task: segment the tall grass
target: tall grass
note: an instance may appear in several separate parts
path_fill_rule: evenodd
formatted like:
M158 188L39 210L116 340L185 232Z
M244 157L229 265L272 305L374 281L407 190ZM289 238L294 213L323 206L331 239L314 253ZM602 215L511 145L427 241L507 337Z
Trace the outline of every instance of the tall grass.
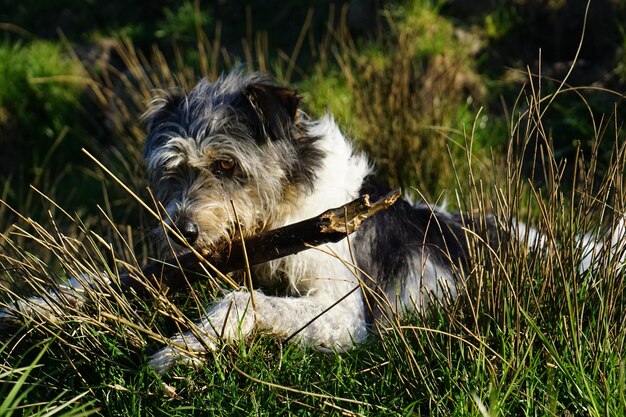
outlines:
M22 315L19 326L0 332L0 393L11 393L1 405L14 413L27 408L45 415L61 403L77 414L97 408L102 415L277 415L292 414L399 415L626 415L625 307L623 275L624 247L618 225L623 218L625 149L621 121L615 114L598 115L589 107L592 151L568 161L556 157L550 127L544 123L545 111L570 95L579 93L584 106L586 90L561 89L555 96L541 96L540 78L530 75L510 113L505 149L495 148L490 159L475 150L483 139L479 129L484 120L477 109L472 123L464 127L446 110L448 103L437 107L438 88L446 88L446 99L459 105L467 96L460 91L481 83L475 79L456 89L454 73L462 75L471 62L456 62L441 49L421 62L412 42L414 28L440 27L433 9L416 10L417 23L389 21L401 45L387 56L375 59L390 43L363 54L337 27L317 51L326 54L311 77L300 82L305 94L312 98L316 79L331 91L340 91L353 108L339 117L354 117L353 132L383 164L382 170L398 182L412 169L421 193L437 197L443 180L450 191L441 196L452 205L479 217L494 213L503 235L491 246L469 234L476 261L464 275L463 288L457 301L423 316L390 316L368 343L346 354L323 354L261 335L208 354L206 366L196 370L179 367L161 378L146 366L147 359L172 333L192 327L204 306L218 295L219 276L180 295L156 293L143 302L116 292L98 278L103 272L114 279L123 269L137 274L149 251L147 229L133 229L129 216L137 216L145 226L158 222L120 183L154 206L138 172L143 134L138 118L155 89L171 85L191 86L197 75L179 61L172 64L157 49L147 58L127 40L114 45L127 70L93 74L92 94L104 109L117 139L115 145L96 153L99 164L113 168L117 179L94 164L93 174L108 184L98 224L54 203L54 195L41 197L40 220L33 220L34 203L15 208L16 223L0 227L1 306L14 310L14 302L34 295L48 299L48 290L69 277L91 276L96 283L81 307L64 298L48 300L58 314ZM212 78L232 63L219 44L200 34L200 55L206 57L198 72ZM544 240L533 246L521 239L507 239L507 232L519 219L536 227ZM605 243L605 249L593 255L593 267L582 272L579 267L587 255L580 242L585 233L595 233L594 240ZM609 142L614 149L607 169L597 171L599 148ZM444 26L432 39L449 42L452 30ZM276 65L283 76L292 59ZM45 339L46 350L33 351ZM323 78L324 71L334 74L335 78Z
M375 158L380 175L388 179L392 186L403 187L409 192L416 187L420 194L434 200L442 190L454 186L454 174L451 169L450 161L463 155L464 139L463 125L471 126L476 112L485 98L485 83L477 73L475 67L475 55L480 47L480 40L470 33L455 29L451 23L438 14L438 7L431 2L418 0L406 3L403 7L387 10L381 21L381 31L368 43L352 40L341 18L332 34L333 42L324 40L318 53L320 60L315 68L313 77L304 80L302 84L304 96L311 101L314 113L331 110L352 137L356 137L362 148ZM482 156L483 163L488 162L488 155L483 153L487 135L497 130L496 125L489 131L485 127L483 114L474 127L476 157ZM329 72L335 72L335 76L328 77Z
M571 162L580 167L574 186L561 187L564 161L556 161L537 112L546 100L528 90L511 127L511 145L505 158L492 161L504 175L460 177L456 204L467 210L496 213L504 230L519 213L539 230L546 241L534 249L515 239L505 240L492 252L476 239L476 264L466 275L466 287L456 303L444 309L436 309L427 317L392 317L382 334L346 355L325 355L261 336L209 355L209 364L198 371L179 368L161 380L145 366L147 356L172 332L191 326L202 304L216 296L210 287L199 286L185 296L154 295L149 301L137 303L132 296L122 298L105 286L95 289L82 309L66 305L60 317L39 316L24 318L24 328L4 343L5 365L18 372L20 358L29 358L29 347L43 337L55 336L39 360L45 366L34 368L24 377L31 386L22 399L33 405L51 398L64 402L85 391L76 404L94 403L104 415L179 415L188 413L243 414L323 413L368 414L477 414L620 415L625 411L624 384L624 286L621 271L625 248L621 243L595 255L593 268L581 273L578 268L584 257L579 240L584 232L604 230L596 239L608 239L621 217L623 196L624 149L618 128L611 137L597 137L597 141L615 141L615 155L608 173L598 181L593 177L594 155ZM2 266L11 280L19 280L29 293L42 294L61 276L98 275L102 270L114 277L120 268L134 270L141 261L121 256L112 248L130 244L121 230L114 244L84 228L82 242L55 229L55 223L35 224L24 217L19 234L50 251L60 269L55 270L11 243L14 237L4 235ZM540 189L527 180L517 149L532 145L545 181ZM456 164L471 164L473 156L468 151L466 160Z

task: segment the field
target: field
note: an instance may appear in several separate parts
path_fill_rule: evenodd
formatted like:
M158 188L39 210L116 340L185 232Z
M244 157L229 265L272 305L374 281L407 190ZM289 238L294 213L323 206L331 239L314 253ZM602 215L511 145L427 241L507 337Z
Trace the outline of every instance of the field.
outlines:
M620 2L522 1L500 7L499 2L427 1L360 2L362 14L325 2L280 2L282 14L258 1L218 3L157 1L141 13L119 1L87 12L73 2L25 1L0 10L0 110L0 306L11 307L16 299L45 294L71 277L135 270L155 257L149 232L158 222L150 212L155 205L142 174L141 146L146 133L140 118L156 89L179 85L189 89L200 76L213 78L234 67L268 72L302 92L305 112L316 118L331 110L347 135L376 162L379 175L409 195L456 210L495 215L505 230L514 217L536 227L545 240L534 248L511 238L492 251L478 238L470 238L476 262L464 275L461 294L452 305L433 307L426 315L389 316L366 343L347 353L323 353L261 335L208 354L205 368L178 367L161 377L146 365L149 358L173 333L189 327L228 281L215 276L181 294L154 294L145 301L117 294L104 284L95 290L81 308L63 302L61 317L23 317L18 326L0 326L0 415L78 416L193 415L626 415L626 295L623 270L626 253L624 232L626 143L623 130L626 65L625 5ZM592 258L594 267L584 270L579 267L587 256L580 243L585 235L605 244Z

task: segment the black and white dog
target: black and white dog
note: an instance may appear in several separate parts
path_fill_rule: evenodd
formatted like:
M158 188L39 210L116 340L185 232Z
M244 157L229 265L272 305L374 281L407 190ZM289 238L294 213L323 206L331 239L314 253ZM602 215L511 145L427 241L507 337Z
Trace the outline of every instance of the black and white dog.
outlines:
M373 181L372 165L365 155L356 151L330 116L314 121L307 119L299 110L300 96L293 90L277 85L267 76L233 72L212 83L203 79L191 92L173 91L155 101L147 114L149 133L145 148L148 175L153 189L175 227L190 245L203 248L220 239L234 237L237 233L234 205L244 236L298 222L367 194L376 199L390 191ZM462 217L425 206L416 206L402 200L390 209L369 220L352 237L318 250L310 250L253 268L254 292L234 291L210 306L195 331L173 338L173 344L154 355L150 364L162 371L174 363L193 359L175 346L185 346L184 350L203 351L221 340L230 341L248 336L254 329L287 338L295 333L295 340L324 349L346 349L367 338L370 314L361 285L373 287L387 299L386 308L395 311L410 309L423 310L430 301L454 299L458 291L456 270L467 262L468 242ZM282 296L266 295L269 289L275 294L278 287ZM167 245L168 236L161 234L162 239Z
M266 76L235 71L212 82L203 80L189 92L173 90L156 99L146 114L149 132L144 151L148 175L152 188L166 212L165 219L179 235L175 240L160 226L156 232L165 249L172 244L180 251L189 245L202 249L221 239L233 239L241 226L244 237L307 219L366 194L375 200L389 191L373 179L373 167L364 154L356 152L329 115L313 122L299 110L300 98L295 91L278 85ZM264 264L253 268L254 291L240 290L230 292L209 307L193 331L174 337L170 344L152 356L151 365L162 373L176 363L196 363L201 356L196 354L216 347L221 340L231 341L246 337L256 330L324 349L345 350L368 337L368 324L382 312L423 311L432 301L445 302L454 299L461 290L462 271L470 262L470 235L486 241L497 233L494 221L486 215L481 223L425 205L414 205L404 200L366 221L351 238ZM51 314L62 314L57 303L38 298L28 303L20 302L12 312L0 312L0 316L35 311ZM602 250L603 243L590 234L579 239L586 252L580 268L586 270L593 262L593 256ZM532 229L526 229L521 223L508 229L532 246L541 247L544 240ZM76 303L85 287L83 278L71 280L64 290L64 297ZM611 239L611 246L624 241L623 218ZM371 288L384 302L371 303L365 288Z

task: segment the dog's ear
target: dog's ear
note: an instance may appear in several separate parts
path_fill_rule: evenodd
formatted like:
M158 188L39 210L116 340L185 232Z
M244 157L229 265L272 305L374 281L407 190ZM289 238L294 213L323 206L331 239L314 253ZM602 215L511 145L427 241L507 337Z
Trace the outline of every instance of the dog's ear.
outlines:
M254 133L258 134L257 138L268 138L274 140L289 137L291 129L295 123L297 118L299 104L301 100L301 96L294 90L288 88L266 84L252 84L246 88L244 93L246 98L259 119L259 125Z
M180 89L173 89L164 92L152 100L148 109L142 117L145 123L147 132L150 133L159 125L171 119L177 112L185 96L183 91Z
M157 140L158 136L157 133L160 126L168 122L176 122L179 116L178 113L181 104L185 98L184 92L180 89L173 89L163 93L159 96L152 100L148 109L141 118L145 124L148 135L144 148L144 156L148 154L155 146L158 146Z

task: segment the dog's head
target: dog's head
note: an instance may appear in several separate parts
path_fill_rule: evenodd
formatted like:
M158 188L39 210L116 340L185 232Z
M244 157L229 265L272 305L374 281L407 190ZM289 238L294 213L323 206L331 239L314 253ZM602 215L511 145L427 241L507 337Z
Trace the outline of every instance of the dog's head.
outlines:
M316 144L317 138L307 135L306 123L299 115L300 96L293 90L275 84L272 79L262 75L234 72L212 83L205 79L201 81L188 93L178 90L173 90L154 100L146 115L149 134L144 149L148 177L153 191L165 210L164 220L174 226L188 243L200 247L210 244L220 238L232 238L237 230L235 211L245 235L255 233L280 221L301 194L313 188L316 170L323 156Z

